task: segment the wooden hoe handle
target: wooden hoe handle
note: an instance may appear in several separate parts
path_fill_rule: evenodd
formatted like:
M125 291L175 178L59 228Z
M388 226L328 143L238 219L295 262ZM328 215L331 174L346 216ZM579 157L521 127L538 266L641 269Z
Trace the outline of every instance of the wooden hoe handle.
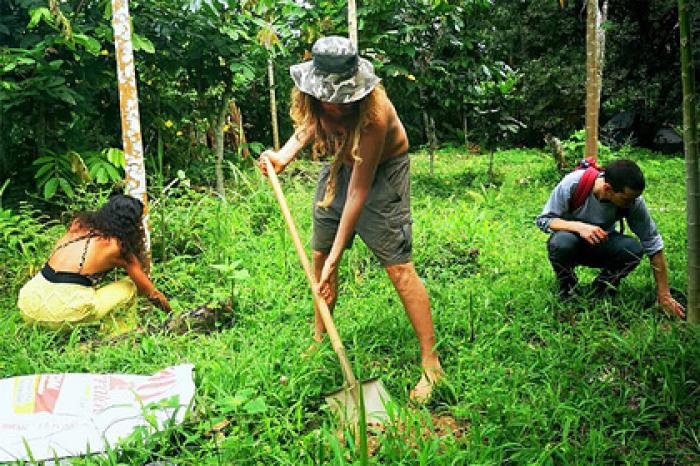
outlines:
M348 387L353 389L356 385L357 381L353 373L340 337L336 329L331 313L325 300L317 291L317 283L312 273L311 266L301 241L292 216L287 205L285 197L282 190L274 168L267 157L263 156L263 160L267 169L267 174L279 204L303 268L312 291L314 301L318 309L334 350L339 359L342 371Z

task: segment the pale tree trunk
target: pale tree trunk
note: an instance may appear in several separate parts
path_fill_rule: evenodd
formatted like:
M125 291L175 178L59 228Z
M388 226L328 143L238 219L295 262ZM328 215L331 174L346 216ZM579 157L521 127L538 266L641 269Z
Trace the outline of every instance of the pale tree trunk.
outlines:
M229 94L225 93L222 97L221 105L213 123L212 128L214 134L215 152L215 166L216 190L219 196L223 199L225 198L224 175L223 169L224 147L224 128L231 98Z
M242 119L242 115L234 100L231 100L229 107L230 117L230 124L235 130L233 134L234 149L236 150L241 158L246 158L250 156L250 151L248 147L246 147L247 140L244 131Z
M145 268L150 271L151 250L150 245L150 232L148 220L148 203L146 187L146 179L141 132L134 60L131 38L131 24L128 6L128 0L112 0L112 21L114 33L120 106L123 146L125 157L125 182L128 194L141 200L145 207L143 222L145 235L144 240L147 254Z
M688 322L700 323L700 223L700 203L699 199L700 177L698 161L698 142L695 98L694 65L691 46L692 46L691 32L688 16L689 5L687 0L678 0L680 31L681 63L683 95L683 114L686 179L687 213L688 275L688 307L687 312Z
M276 106L276 96L274 84L274 69L271 55L268 59L269 90L270 94L270 108L272 125L274 150L277 151L280 149L279 134L277 113Z
M348 25L349 37L352 43L358 48L357 16L356 15L356 0L348 0Z
M607 19L608 4L608 0L604 0L600 13L598 16L596 25L598 46L597 54L596 85L596 101L595 106L598 110L598 116L600 111L602 88L602 83L605 55L605 48L606 34L605 30L602 26Z
M586 46L586 104L585 127L586 134L585 145L585 157L592 157L597 158L598 130L598 122L599 108L597 104L598 98L598 92L597 88L598 78L598 12L599 14L597 0L587 0L587 23Z

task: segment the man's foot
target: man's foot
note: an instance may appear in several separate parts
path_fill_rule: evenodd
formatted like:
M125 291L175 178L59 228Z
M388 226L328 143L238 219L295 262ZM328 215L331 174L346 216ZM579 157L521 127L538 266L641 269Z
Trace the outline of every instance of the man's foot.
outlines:
M565 279L557 279L557 297L562 300L566 300L575 297L576 293L577 280L574 278L569 278Z
M430 369L424 368L424 371L419 381L411 392L409 396L411 400L419 404L425 404L430 398L436 384L440 382L444 377L444 371L439 367Z
M613 297L618 293L619 282L600 275L595 278L591 284L591 292L594 296L607 297Z

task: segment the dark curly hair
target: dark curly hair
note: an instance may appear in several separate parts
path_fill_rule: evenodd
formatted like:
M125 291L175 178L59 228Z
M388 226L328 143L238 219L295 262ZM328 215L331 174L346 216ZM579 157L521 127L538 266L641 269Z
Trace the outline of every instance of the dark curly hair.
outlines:
M119 241L122 257L126 259L133 255L143 264L145 258L144 235L143 225L141 221L144 207L141 201L133 197L121 194L111 196L105 204L97 210L77 213L74 218L81 227L93 230L99 236L111 238L115 238Z

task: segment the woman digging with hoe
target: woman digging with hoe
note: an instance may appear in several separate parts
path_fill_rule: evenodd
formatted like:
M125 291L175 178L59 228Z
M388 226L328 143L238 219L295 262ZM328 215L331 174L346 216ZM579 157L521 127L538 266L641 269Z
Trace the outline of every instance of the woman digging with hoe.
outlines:
M314 199L312 244L314 273L320 293L332 310L337 299L338 267L345 248L351 246L355 232L359 235L380 261L397 291L418 338L421 351L422 376L411 393L411 398L422 403L430 397L434 384L444 375L437 355L431 311L427 291L416 273L412 260L412 238L409 190L409 144L404 127L373 70L370 62L358 56L355 46L346 37L330 36L317 40L312 49L313 60L290 67L290 72L295 84L292 95L291 115L295 126L295 133L278 152L268 150L262 154L259 164L262 173L268 174L262 157L267 157L277 173L281 172L305 146L313 142L313 155L332 155L332 162L321 170ZM325 330L319 311L315 309L314 342L322 342Z
M165 296L157 290L143 269L144 248L142 220L144 206L138 199L120 194L112 196L99 210L77 214L68 230L58 241L42 270L19 291L18 306L25 321L54 329L67 328L74 324L98 321L111 311L132 301L137 289L158 307L169 312L171 308ZM114 268L124 268L129 277L98 288L98 284L105 274Z

